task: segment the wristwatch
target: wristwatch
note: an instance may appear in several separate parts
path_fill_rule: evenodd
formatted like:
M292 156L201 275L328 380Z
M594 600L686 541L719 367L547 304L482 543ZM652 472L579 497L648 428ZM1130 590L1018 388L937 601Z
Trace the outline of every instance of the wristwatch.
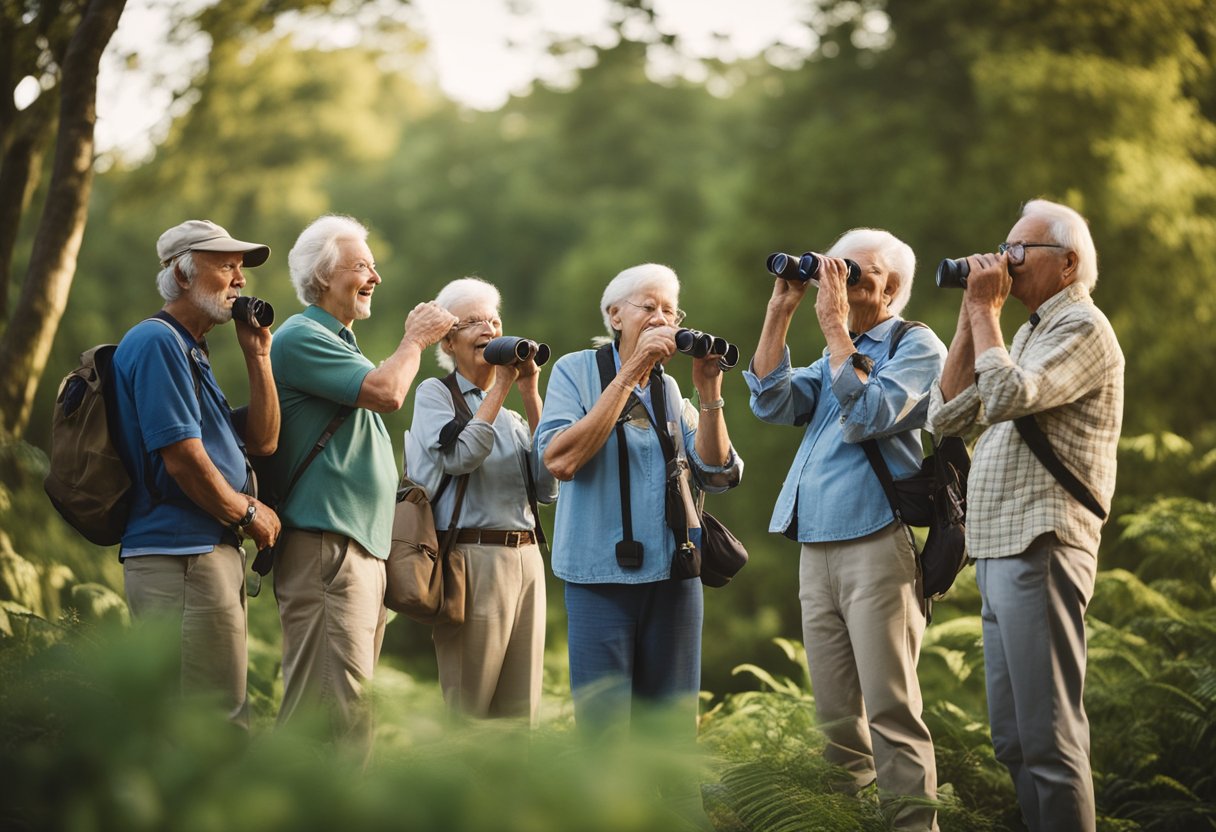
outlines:
M241 528L246 528L252 523L255 518L257 512L255 503L251 500L246 511L242 517L237 521L235 525Z
M855 368L862 371L868 375L872 373L874 362L871 358L858 351L851 354L850 358Z

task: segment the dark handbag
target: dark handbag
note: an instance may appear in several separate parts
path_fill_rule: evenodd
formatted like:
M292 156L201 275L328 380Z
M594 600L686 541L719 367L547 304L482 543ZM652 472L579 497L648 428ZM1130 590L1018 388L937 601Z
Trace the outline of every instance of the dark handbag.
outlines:
M738 539L716 517L704 510L701 515L701 553L700 576L703 584L710 587L724 587L748 562L748 552Z

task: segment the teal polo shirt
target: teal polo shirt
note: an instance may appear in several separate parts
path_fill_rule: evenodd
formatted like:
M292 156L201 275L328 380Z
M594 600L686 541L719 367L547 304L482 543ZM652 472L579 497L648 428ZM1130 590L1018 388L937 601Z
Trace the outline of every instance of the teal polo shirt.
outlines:
M354 538L376 557L387 559L390 546L398 476L391 440L379 414L357 407L303 474L278 512L284 527L332 532ZM314 305L288 319L274 334L271 351L272 369L278 391L282 419L277 450L269 469L280 493L342 404L354 406L364 379L375 366L359 351L352 332L326 311Z

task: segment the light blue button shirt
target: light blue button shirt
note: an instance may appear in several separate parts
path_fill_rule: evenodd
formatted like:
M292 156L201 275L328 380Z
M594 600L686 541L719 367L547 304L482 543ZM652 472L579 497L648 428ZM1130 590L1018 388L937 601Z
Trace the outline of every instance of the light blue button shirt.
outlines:
M889 340L900 318L894 316L857 337L856 348L875 362L867 383L862 383L848 360L833 375L826 352L810 366L791 370L788 347L778 367L761 379L750 368L743 374L751 394L752 413L766 422L807 427L777 500L768 530L786 534L803 543L856 539L886 526L895 520L879 481L858 442L875 437L894 479L904 479L919 470L922 457L920 429L926 422L930 385L941 375L947 348L928 327L913 327L905 333L894 356L888 360Z
M616 563L616 545L623 535L616 431L570 481L561 484L552 549L554 573L567 582L641 584L669 579L675 539L665 520L666 466L656 433L644 415L639 414L623 425L627 436L633 537L644 546L642 567L626 570ZM536 433L538 454L542 457L551 440L591 411L602 391L594 349L565 355L555 363L546 393L544 414ZM664 374L669 418L677 418L695 483L708 492L721 493L739 484L744 463L732 448L725 466L708 466L696 455L696 411L684 406L676 381Z
M472 472L456 526L467 529L532 530L534 523L527 497L524 463L532 466L539 502L552 503L557 496L557 481L533 454L529 426L521 415L502 406L492 424L476 418L470 421L446 450L440 450L439 433L456 416L449 389L438 378L428 378L418 386L415 396L413 421L405 436L405 464L410 477L433 496L444 474L459 475ZM456 488L452 481L434 507L437 530L450 527ZM476 385L457 373L456 379L471 412L476 413L485 395Z

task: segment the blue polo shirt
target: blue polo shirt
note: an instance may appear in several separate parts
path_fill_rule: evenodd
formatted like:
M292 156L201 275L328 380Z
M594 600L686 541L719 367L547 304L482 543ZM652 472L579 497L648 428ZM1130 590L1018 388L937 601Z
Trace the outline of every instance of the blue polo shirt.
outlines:
M211 552L227 529L225 525L197 506L183 491L166 470L159 450L189 437L200 439L208 456L230 486L241 492L248 483L244 447L234 428L230 408L212 372L204 342L197 342L186 328L163 311L153 320L145 320L129 330L116 349L112 363L116 424L112 426L117 449L133 479L133 506L121 543L120 558L150 554L191 555ZM197 368L197 376L190 367L191 360Z

